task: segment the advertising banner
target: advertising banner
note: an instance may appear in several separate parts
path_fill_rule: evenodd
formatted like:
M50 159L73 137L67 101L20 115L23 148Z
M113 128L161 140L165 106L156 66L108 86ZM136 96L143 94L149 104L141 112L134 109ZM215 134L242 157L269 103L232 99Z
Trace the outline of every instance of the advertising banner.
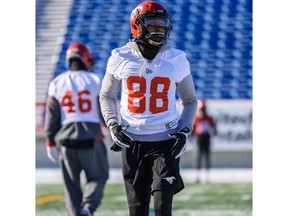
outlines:
M217 134L212 139L213 148L248 148L252 148L252 100L206 100L207 113L213 117L216 123L217 130Z

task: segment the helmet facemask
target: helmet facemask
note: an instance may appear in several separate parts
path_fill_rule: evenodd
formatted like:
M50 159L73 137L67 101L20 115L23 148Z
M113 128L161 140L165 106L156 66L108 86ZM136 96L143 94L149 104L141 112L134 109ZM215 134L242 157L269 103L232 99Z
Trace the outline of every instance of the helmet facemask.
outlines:
M156 46L158 46L166 42L167 37L168 38L170 31L172 28L171 24L171 20L169 17L165 16L154 15L146 16L142 18L139 18L139 22L141 26L140 30L141 32L140 36L138 38L139 40L143 40L151 45Z

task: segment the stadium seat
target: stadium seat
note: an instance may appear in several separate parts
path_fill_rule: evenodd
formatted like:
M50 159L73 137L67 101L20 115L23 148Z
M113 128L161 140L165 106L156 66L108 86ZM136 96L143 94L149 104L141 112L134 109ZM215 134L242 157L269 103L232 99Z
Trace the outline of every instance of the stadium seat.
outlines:
M224 99L252 99L252 0L171 0L173 1L164 0L161 2L170 12L173 19L173 29L170 35L169 43L186 52L194 79L197 93L200 98L213 99L217 98ZM65 67L65 51L68 45L77 41L88 44L94 52L95 60L96 64L94 68L95 72L103 76L105 72L106 64L112 50L117 47L122 46L129 41L130 32L129 21L130 12L139 2L135 0L101 0L97 1L89 0L75 0L71 8L69 18L63 38L64 38L58 60L55 64L55 68L52 78L64 71Z

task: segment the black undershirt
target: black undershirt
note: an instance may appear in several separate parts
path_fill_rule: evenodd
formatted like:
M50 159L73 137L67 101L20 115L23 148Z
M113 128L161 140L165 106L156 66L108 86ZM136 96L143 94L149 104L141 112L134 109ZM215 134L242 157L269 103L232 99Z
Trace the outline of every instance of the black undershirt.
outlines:
M160 49L162 45L156 46L155 46L145 43L139 41L138 43L137 41L137 44L141 53L143 56L145 58L149 60L153 60L157 54Z
M69 59L69 68L71 71L86 70L87 70L87 69L83 63L80 59L76 57L73 57Z

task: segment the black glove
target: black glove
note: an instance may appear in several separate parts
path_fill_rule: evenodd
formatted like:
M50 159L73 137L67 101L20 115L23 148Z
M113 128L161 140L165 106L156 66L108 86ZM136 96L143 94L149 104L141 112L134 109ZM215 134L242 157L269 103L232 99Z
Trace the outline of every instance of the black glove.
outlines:
M114 151L115 152L120 152L122 148L114 142L113 141L112 147L111 145L110 150Z
M123 132L130 126L126 126L120 125L114 122L109 125L109 129L111 137L114 142L115 143L110 147L112 148L114 144L115 144L119 146L120 147L129 148L132 143L132 138Z
M184 127L186 128L181 129L179 133L168 134L170 137L176 139L176 141L172 148L172 152L171 155L177 159L177 158L182 156L184 153L187 147L187 140L189 139L191 132L191 131L188 127Z

